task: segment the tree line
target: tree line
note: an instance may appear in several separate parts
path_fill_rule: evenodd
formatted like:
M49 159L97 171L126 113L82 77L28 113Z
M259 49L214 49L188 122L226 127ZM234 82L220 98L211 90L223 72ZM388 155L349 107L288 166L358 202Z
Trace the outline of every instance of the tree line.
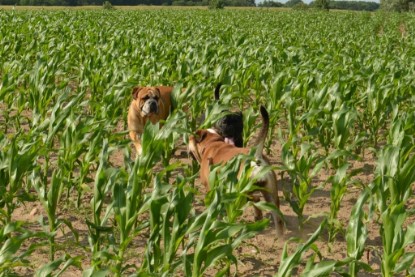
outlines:
M252 7L256 6L261 7L287 7L297 9L303 9L314 8L330 10L329 9L351 10L374 11L380 8L384 10L403 12L415 10L415 0L381 0L380 4L375 2L357 1L349 1L342 0L338 1L322 0L315 0L309 4L304 3L302 0L289 0L285 3L272 0L266 0L258 4L255 3L255 0L0 0L0 5L26 5L57 6L72 6L95 5L102 5L106 2L108 2L112 5L126 5L133 6L138 5L183 6L212 6L212 2L219 2L214 4L217 7L232 6L245 6Z
M290 0L285 3L278 2L267 0L257 5L260 7L287 7L297 9L317 8L328 9L350 10L365 11L374 11L380 8L380 4L375 2L353 1L325 1L317 0L313 1L309 4L304 3L302 0Z
M72 6L95 5L103 5L104 2L109 1L113 5L123 5L130 6L143 5L166 6L208 6L211 0L0 0L0 5L31 5L35 6L39 5L44 6ZM255 6L255 0L224 0L224 6Z

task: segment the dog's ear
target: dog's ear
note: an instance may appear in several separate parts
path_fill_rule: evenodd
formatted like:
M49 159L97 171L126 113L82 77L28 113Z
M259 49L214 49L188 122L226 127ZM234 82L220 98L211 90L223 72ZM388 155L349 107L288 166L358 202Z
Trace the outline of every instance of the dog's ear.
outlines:
M195 138L197 143L199 143L203 141L206 137L207 136L207 132L204 130L199 130L196 132L196 136Z
M156 96L161 97L161 92L159 88L157 86L156 89L158 95Z
M132 95L134 100L136 100L138 96L139 91L143 88L141 86L137 86L133 88Z
M214 92L215 98L215 100L218 101L220 97L219 96L219 92L222 85L220 82L216 85L216 87Z

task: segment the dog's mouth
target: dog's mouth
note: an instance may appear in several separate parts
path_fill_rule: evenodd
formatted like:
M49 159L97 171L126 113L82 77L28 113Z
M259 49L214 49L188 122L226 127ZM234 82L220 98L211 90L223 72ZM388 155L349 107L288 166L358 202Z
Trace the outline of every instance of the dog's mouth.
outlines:
M147 116L151 114L157 114L159 113L158 104L156 100L154 99L148 99L143 106L141 111L143 115L143 116Z
M224 140L225 143L235 146L235 142L234 138L229 137L225 137Z
M226 143L239 147L243 147L243 140L242 135L243 131L243 127L242 125L234 124L230 124L224 120L223 121L219 121L215 124L214 128L217 132L219 135L223 137Z

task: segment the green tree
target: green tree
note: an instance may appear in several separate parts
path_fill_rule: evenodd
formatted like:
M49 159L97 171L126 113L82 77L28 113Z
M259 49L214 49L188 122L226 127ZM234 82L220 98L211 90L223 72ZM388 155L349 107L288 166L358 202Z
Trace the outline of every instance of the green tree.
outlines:
M292 7L298 4L303 3L303 1L301 0L288 0L285 4L286 7Z
M381 0L380 3L383 10L389 11L404 12L409 11L409 7L412 6L415 1L413 0Z
M283 3L270 0L266 0L266 1L260 3L259 2L257 6L260 7L283 7L284 5Z
M310 7L308 5L302 2L301 2L299 3L298 3L292 7L292 9L297 10L306 10Z
M209 3L209 9L223 9L225 5L225 1L221 0L210 0Z
M317 9L329 10L330 0L315 0L314 5L314 7L319 8Z

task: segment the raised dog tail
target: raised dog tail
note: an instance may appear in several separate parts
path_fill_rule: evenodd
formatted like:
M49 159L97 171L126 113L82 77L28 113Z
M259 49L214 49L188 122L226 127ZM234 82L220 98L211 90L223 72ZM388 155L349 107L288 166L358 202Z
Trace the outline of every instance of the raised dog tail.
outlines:
M219 82L216 86L215 89L214 93L215 97L215 100L218 101L220 97L219 96L219 92L222 85L223 84Z
M261 105L260 109L261 117L262 115L263 124L256 142L255 144L257 147L255 154L255 158L257 159L261 159L265 142L265 141L267 137L269 126L269 115L265 107Z

